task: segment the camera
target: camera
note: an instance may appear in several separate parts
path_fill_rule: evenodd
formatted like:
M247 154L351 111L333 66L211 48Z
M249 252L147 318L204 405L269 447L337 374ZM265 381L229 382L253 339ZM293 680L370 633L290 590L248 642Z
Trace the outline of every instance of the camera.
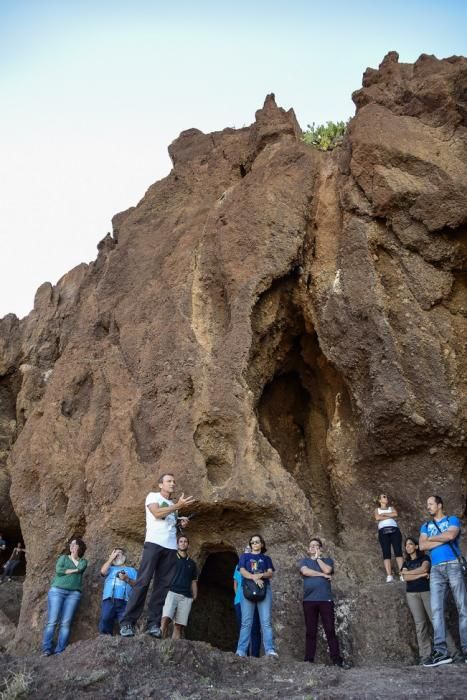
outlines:
M125 577L125 571L123 570L119 570L121 571L117 572L117 576L119 579L123 579L124 575Z

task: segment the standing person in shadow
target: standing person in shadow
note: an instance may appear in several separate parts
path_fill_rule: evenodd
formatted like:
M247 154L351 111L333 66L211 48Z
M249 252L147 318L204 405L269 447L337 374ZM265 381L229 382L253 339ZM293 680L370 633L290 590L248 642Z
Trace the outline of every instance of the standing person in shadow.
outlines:
M398 514L394 506L390 504L389 497L385 494L381 494L377 500L378 506L374 512L374 517L378 525L378 535L383 557L384 565L386 572L386 583L394 581L391 565L391 546L392 546L399 570L398 575L403 564L402 545L402 536L396 519Z
M431 561L427 555L419 551L418 539L414 537L407 537L405 541L406 558L401 571L401 575L406 583L406 600L415 624L417 640L421 666L429 660L432 652L432 638L431 629L432 613L430 601L430 575ZM447 630L446 639L448 651L452 657L457 657L459 654L451 634Z
M242 583L242 577L239 570L238 564L235 568L233 576L233 585L235 594L234 601L234 607L239 631L240 633L242 619L241 602L243 598ZM250 642L247 654L256 657L260 657L261 637L261 629L257 606L255 606ZM251 547L248 546L244 548L244 553L251 554Z
M14 573L21 563L26 551L24 547L21 542L18 542L16 546L13 550L7 562L5 563L2 577L1 578L0 583L4 583L6 578L8 582L12 582L12 577Z

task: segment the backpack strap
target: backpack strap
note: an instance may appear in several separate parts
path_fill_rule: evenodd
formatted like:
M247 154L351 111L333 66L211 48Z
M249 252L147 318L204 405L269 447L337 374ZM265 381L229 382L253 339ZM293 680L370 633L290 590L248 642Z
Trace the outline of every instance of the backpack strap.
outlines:
M449 542L443 543L449 545L457 560L460 561L460 560L462 556L461 551L457 552L453 545L453 541ZM441 530L437 524L434 518L430 521L434 524L438 531L442 534ZM446 516L448 523L449 525L449 516Z

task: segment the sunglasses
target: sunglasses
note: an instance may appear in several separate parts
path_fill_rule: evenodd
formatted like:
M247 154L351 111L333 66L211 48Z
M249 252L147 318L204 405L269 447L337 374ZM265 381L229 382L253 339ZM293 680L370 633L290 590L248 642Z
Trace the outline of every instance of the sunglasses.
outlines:
M251 541L250 542L250 546L254 544L261 544L261 541L259 540L253 540Z

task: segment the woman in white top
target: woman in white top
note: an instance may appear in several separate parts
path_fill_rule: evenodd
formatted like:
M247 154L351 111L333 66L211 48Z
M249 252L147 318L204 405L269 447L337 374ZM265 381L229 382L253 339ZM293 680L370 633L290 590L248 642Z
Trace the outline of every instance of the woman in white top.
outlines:
M378 536L382 551L384 564L386 572L386 582L393 582L393 578L391 564L391 545L399 568L399 573L403 565L402 546L402 536L396 520L398 514L395 508L389 504L389 499L387 495L382 494L377 498L378 507L375 509L374 516L378 524Z

